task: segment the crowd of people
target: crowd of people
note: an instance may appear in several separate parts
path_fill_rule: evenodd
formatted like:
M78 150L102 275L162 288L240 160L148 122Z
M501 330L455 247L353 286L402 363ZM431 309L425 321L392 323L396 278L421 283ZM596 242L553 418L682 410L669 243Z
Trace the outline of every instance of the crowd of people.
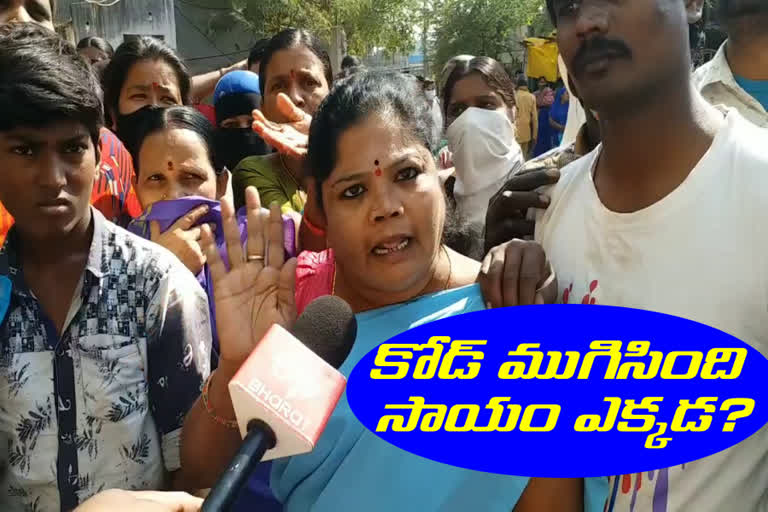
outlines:
M176 52L159 40L141 36L115 48L92 36L73 46L55 34L52 0L11 0L0 7L0 290L0 509L11 511L198 511L202 493L217 481L242 442L227 385L271 325L289 327L313 299L337 295L357 314L358 336L340 371L346 375L375 345L420 323L480 309L550 303L603 304L652 310L696 320L739 337L768 356L768 236L759 220L768 209L768 5L762 0L720 0L718 13L730 36L714 59L691 74L688 25L700 19L705 0L546 1L567 73L558 84L510 75L489 56L458 55L434 79L370 70L349 55L335 73L321 41L305 29L289 28L257 44L246 61L193 78ZM768 427L728 450L685 465L637 474L578 479L527 478L470 471L425 459L394 447L362 427L343 396L313 452L259 465L233 509L267 511L510 511L659 512L768 510ZM585 121L567 136L573 106L583 109ZM212 94L212 110L199 103Z

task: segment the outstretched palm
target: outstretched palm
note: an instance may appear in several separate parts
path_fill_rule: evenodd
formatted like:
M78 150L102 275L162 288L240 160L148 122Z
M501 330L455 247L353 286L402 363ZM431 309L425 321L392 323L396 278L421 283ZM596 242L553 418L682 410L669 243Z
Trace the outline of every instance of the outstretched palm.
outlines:
M222 222L229 260L229 271L221 259L211 232L205 227L201 243L206 254L213 281L214 298L221 359L237 365L243 362L271 326L276 323L287 328L291 327L296 317L294 293L296 259L284 262L283 225L279 207L272 205L269 213L262 210L256 189L250 186L246 191L248 237L245 256L240 241L240 235L232 205L225 198L222 202Z
M296 106L286 94L280 93L277 98L277 108L289 122L283 123L276 123L268 120L260 110L253 110L253 128L264 140L268 144L272 146L280 153L290 157L302 159L306 156L308 148L308 135L312 117Z

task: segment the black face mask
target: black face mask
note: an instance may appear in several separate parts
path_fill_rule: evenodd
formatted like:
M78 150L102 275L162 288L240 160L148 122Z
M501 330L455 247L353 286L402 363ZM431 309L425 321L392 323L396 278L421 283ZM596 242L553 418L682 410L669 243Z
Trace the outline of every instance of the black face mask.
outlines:
M148 105L130 114L124 115L119 113L116 118L116 134L123 143L130 153L135 161L138 159L138 151L142 134L146 132L147 126L150 120L157 116L157 112L164 110L164 108L152 105Z
M236 167L244 158L269 154L271 151L268 145L250 128L217 128L215 135L215 146L216 164L217 168L221 169L225 167L231 171L234 171Z

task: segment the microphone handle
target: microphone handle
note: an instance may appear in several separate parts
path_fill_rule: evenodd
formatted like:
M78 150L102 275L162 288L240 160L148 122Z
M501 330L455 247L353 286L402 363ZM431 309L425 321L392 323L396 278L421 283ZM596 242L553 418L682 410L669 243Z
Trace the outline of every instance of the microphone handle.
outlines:
M239 450L204 501L200 512L227 512L235 501L241 490L267 450L275 447L276 439L273 430L264 422L260 420L252 420L248 425L248 432Z

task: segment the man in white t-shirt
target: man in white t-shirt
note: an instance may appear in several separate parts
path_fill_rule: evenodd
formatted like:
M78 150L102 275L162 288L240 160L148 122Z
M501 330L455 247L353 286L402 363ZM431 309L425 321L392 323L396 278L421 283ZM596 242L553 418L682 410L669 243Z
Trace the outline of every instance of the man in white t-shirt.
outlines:
M694 72L694 83L708 101L714 105L722 104L736 109L748 120L762 127L768 127L768 0L719 0L717 9L719 22L728 30L728 40L722 44L715 57Z
M584 103L599 113L603 142L593 152L563 169L559 183L550 191L551 205L537 216L536 238L543 246L558 276L560 302L583 304L603 304L652 310L692 319L729 332L768 355L768 132L746 121L736 110L720 110L708 104L690 82L688 24L698 20L704 0L638 0L624 1L582 0L547 0L548 7L558 29L558 44ZM763 429L746 441L713 456L678 467L611 478L607 512L747 512L768 510L768 429Z

